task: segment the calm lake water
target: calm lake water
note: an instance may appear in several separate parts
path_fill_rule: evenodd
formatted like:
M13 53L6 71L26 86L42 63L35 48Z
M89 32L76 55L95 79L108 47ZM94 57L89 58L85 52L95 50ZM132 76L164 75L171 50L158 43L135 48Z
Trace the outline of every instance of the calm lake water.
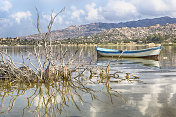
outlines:
M11 85L5 82L1 82L0 95L1 104L0 107L0 116L4 117L8 117L15 116L13 117L26 116L51 116L86 117L157 117L176 117L176 47L170 46L165 46L163 47L158 61L154 60L143 59L113 58L97 58L96 54L95 47L80 47L71 46L67 47L63 47L62 50L63 51L67 50L67 55L72 56L77 51L83 50L80 56L80 60L76 59L75 63L83 62L91 66L96 66L107 67L107 65L110 65L110 72L116 72L120 75L121 79L111 79L108 85L89 83L86 82L86 86L94 91L91 92L88 88L86 93L85 89L78 89L70 86L70 82L62 82L46 84L32 84L27 86L23 84L13 84ZM25 58L29 56L33 61L36 65L34 57L28 53L33 52L32 47L1 47L1 49L6 50L9 55L11 55L15 62L22 62L21 54ZM140 49L147 48L143 46L111 46L113 47L107 46L107 48L120 49L126 50ZM124 78L128 74L135 76L140 78L138 79L128 80ZM112 88L111 92L107 88L107 86ZM58 46L54 49L60 51ZM90 80L94 82L95 78ZM69 56L65 59L69 60ZM58 86L62 85L61 88Z

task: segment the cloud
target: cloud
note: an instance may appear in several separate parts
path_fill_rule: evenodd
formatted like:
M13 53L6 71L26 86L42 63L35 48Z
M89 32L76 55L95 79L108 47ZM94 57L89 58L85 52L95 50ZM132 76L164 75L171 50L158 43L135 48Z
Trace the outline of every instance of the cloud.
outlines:
M132 2L136 7L138 11L141 15L147 15L151 16L156 15L163 14L168 10L168 6L166 5L169 3L165 3L164 0L146 0L148 1L140 0L133 0Z
M131 0L130 2L136 6L137 10L140 14L142 16L153 16L155 17L168 15L166 16L173 16L171 15L176 13L176 0L146 0L148 1L144 0Z
M47 29L49 22L50 24L51 18L51 13L42 13L42 15L40 16L42 16L40 20L40 28L42 32L44 32L49 31ZM57 30L62 27L63 28L65 24L66 21L64 19L64 15L59 14L54 21L54 23L52 27L52 30ZM52 16L53 18L56 14L54 11L52 14Z
M27 35L34 34L37 32L35 27L31 21L27 20L24 21L19 24L18 23L14 23L16 22L13 18L9 17L10 18L5 18L2 20L0 20L0 37L14 37L23 36Z
M96 8L96 4L94 3L90 3L92 4L88 4L86 5L87 15L86 20L91 21L92 21L102 20L103 16L102 18L100 14L99 14L102 10L102 8L100 7Z
M85 14L84 10L80 9L78 9L74 6L71 6L72 13L71 16L72 19L76 19L80 21L82 19L80 17L84 15Z
M8 12L11 7L12 9L12 5L9 1L5 0L3 1L1 1L0 4L0 10L7 12Z
M42 17L44 20L50 21L51 17L50 15L44 13L43 12Z
M25 11L27 12L18 12L14 14L11 15L12 18L16 20L15 21L19 24L20 24L22 19L30 19L32 15L30 11Z
M2 18L4 19L0 19L0 30L4 30L3 29L12 25L12 21L11 23L10 19Z
M33 33L26 30L36 23L36 15L32 16L32 14L36 14L35 5L44 13L41 16L41 27L45 32L50 19L50 13L51 9L61 9L64 5L66 8L65 12L58 15L52 28L56 30L59 29L64 28L70 25L78 25L91 23L98 22L113 22L117 23L122 21L123 22L131 20L135 20L147 18L151 18L165 16L176 17L176 0L101 0L103 1L95 0L86 1L84 0L65 0L67 1L59 0L50 0L52 1L44 0L39 0L38 2L30 1L20 0L20 5L18 0L0 0L0 17L7 20L0 20L0 27L1 31L0 35L10 35L9 33L10 31L17 35L21 31L21 35ZM15 12L18 10L24 12ZM60 6L57 5L60 4Z
M50 15L48 14L43 13L42 16L42 18L48 22L49 23L51 19L51 13ZM63 23L63 19L61 15L58 15L55 20L55 24L56 23L62 24ZM52 18L53 17L57 14L53 12L52 14Z
M104 18L104 22L113 22L126 21L140 19L157 17L166 16L176 17L176 0L117 0L108 0L107 3L100 7L103 9L99 12L98 13ZM97 13L96 11L95 13Z
M105 19L109 21L127 20L131 19L130 18L138 16L138 13L136 7L132 4L130 2L120 1L111 0L111 2L110 0L104 8L103 6L102 14Z

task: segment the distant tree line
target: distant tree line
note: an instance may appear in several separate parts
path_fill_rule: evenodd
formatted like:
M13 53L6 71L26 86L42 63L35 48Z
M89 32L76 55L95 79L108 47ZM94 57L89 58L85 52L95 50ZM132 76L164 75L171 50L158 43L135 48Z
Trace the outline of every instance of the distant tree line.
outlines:
M106 44L111 43L115 44L120 43L135 43L139 44L156 43L168 43L173 42L171 43L176 43L176 37L173 37L169 35L155 34L154 35L150 35L141 39L129 39L127 38L123 39L119 39L109 38L109 36L101 36L103 35L96 36L98 35L89 37L83 36L85 37L80 37L72 39L70 38L57 41L58 40L52 41L51 45L64 44ZM28 39L10 38L0 38L0 45L31 45L35 45L33 44L37 43L42 45L42 41L34 39Z
M112 43L116 44L117 43L130 43L134 42L138 44L154 43L168 43L173 42L171 43L176 43L176 39L173 37L168 35L154 34L155 35L150 35L144 38L140 39L127 39L129 38L123 39L111 39L106 37L104 38L100 36L101 37L94 36L96 37L89 38L85 37L81 38L70 39L69 37L69 39L61 40L61 43L68 44L66 43L73 44L83 44L87 43L88 44L92 43L97 44L104 43L102 44Z
M36 42L38 41L34 40L29 40L25 39L11 38L0 38L0 45L12 45L10 46L17 45L32 45Z

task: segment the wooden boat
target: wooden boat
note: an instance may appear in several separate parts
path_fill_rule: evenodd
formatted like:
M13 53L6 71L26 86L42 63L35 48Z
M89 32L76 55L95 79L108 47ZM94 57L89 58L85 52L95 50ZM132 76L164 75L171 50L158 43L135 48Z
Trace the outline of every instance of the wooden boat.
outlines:
M157 58L160 53L162 46L158 46L160 47L146 48L148 49L136 50L129 51L123 50L125 51L121 50L109 49L96 47L97 54L98 56L113 57L128 57L126 58L131 57L135 58L133 57L140 58L138 57L142 58L146 58L144 57L151 58Z

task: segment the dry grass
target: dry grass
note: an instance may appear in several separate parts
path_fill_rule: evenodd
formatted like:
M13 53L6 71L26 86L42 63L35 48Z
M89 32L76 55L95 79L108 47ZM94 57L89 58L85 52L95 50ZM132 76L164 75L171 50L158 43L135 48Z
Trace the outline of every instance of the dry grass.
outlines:
M75 105L78 110L81 110L78 104L75 100L75 95L79 100L79 102L84 102L81 93L88 94L92 99L98 99L95 93L99 91L93 89L88 86L88 84L104 84L110 97L111 103L113 96L122 98L124 101L123 97L118 94L118 92L112 90L110 86L111 79L117 79L117 83L123 81L124 79L130 81L137 78L136 76L127 73L125 77L119 77L118 72L110 73L110 65L105 67L101 66L90 66L85 63L83 58L81 58L82 50L78 50L73 55L73 52L70 58L66 57L68 51L64 50L60 47L59 52L55 52L51 45L52 39L50 35L53 23L56 18L65 8L55 15L51 14L50 24L49 22L48 27L48 32L42 34L40 30L39 14L37 9L37 24L36 26L41 36L42 41L34 46L34 52L29 52L27 58L22 57L23 61L20 63L15 63L12 58L6 53L8 52L0 51L0 70L1 76L0 74L1 79L8 79L9 83L8 91L4 91L1 101L1 107L2 109L3 101L6 96L13 94L14 90L18 93L12 97L6 110L0 113L2 113L11 111L18 96L23 95L30 88L36 87L32 95L27 98L28 104L23 110L24 113L26 109L34 113L35 116L42 116L47 115L51 116L55 116L58 111L61 114L64 109L69 106L70 101ZM26 87L21 88L20 86L16 89L12 89L12 86L17 84L19 84L15 82L22 82L27 83ZM35 109L31 111L33 103L36 98L38 98L38 103ZM32 55L37 63L37 64L33 63L33 60L30 59ZM41 107L45 115L41 115ZM58 96L60 96L60 102L58 102Z
M89 66L84 63L84 59L82 57L81 59L82 51L83 50L78 50L69 57L67 57L66 58L68 50L63 50L61 46L58 52L54 51L54 47L51 44L53 40L52 39L50 35L54 21L59 14L65 10L65 8L64 8L60 11L55 15L54 16L52 11L50 21L48 27L48 32L44 33L41 33L40 28L40 16L38 10L39 9L36 9L37 13L37 22L36 26L41 37L41 41L34 46L34 51L32 52L28 52L28 57L26 58L25 59L22 55L22 60L24 60L20 63L15 63L12 58L12 57L7 54L6 52L2 51L0 51L1 69L0 68L1 75L1 79L9 79L10 82L25 82L29 83L36 82L46 82L57 81L61 79L74 79L78 77L82 77L83 80L85 76L85 71L91 73L89 77L93 77L92 73L96 73L96 76L99 76L100 79L108 78L109 80L112 76L114 76L109 74L109 67L108 65L107 70L103 71L102 71L98 68L92 68L92 66ZM35 60L31 60L31 56L33 56ZM77 65L76 61L79 60ZM34 61L38 63L34 63L34 62ZM68 60L65 59L67 58Z

